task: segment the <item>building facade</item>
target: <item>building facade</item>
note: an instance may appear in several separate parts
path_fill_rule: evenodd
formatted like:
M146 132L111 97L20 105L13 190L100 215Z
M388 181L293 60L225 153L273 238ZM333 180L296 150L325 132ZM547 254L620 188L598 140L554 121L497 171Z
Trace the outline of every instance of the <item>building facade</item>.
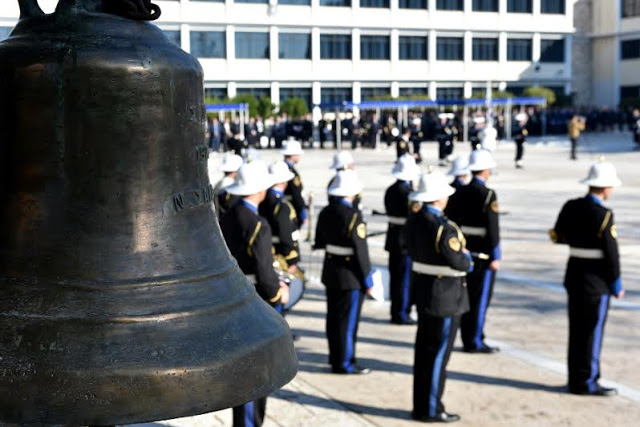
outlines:
M199 59L204 69L206 91L209 96L221 98L244 93L269 96L275 104L291 97L302 97L310 104L350 101L358 102L381 96L422 96L437 99L470 97L478 92L485 92L488 80L498 89L520 94L526 86L540 84L566 94L573 92L573 60L574 7L576 0L199 0L154 1L162 8L162 17L155 23L176 43ZM6 35L18 16L17 1L3 1L0 7L0 38ZM40 0L43 9L51 11L56 0Z

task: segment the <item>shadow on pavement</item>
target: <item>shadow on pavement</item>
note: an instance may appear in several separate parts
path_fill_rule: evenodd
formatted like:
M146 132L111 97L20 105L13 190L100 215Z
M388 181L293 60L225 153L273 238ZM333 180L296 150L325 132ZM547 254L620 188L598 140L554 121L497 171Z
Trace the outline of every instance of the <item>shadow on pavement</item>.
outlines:
M358 336L357 341L359 343L364 343L376 345L395 347L409 348L413 348L414 346L413 342L406 342L390 340L379 338L374 338L363 336ZM326 339L326 335L324 331L317 331L313 330L296 328L292 328L292 332L296 335L303 337L308 337ZM401 326L404 327L410 327L408 326Z
M536 390L554 393L561 393L566 391L566 385L551 385L513 379L496 377L491 377L477 374L453 371L447 371L447 378L451 380L477 383L495 385L520 389L525 390Z

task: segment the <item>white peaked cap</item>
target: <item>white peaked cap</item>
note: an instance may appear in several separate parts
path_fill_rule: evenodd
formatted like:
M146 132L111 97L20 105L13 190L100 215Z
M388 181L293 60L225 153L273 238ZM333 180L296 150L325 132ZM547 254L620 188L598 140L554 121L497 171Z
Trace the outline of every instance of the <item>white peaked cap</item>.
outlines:
M394 166L392 170L392 175L396 178L400 180L407 181L414 181L417 179L420 172L419 168L417 165L414 157L408 154L404 154L404 155L400 157Z
M523 122L521 121L525 121L528 119L528 115L525 113L517 113L515 117L516 121Z
M438 118L442 119L444 118L448 119L452 119L455 118L455 114L453 113L440 113L439 115L438 113Z
M272 180L274 184L278 184L288 182L293 179L295 175L290 170L285 161L279 161L274 163L269 166L269 171L272 176Z
M227 188L227 192L234 195L245 196L251 195L268 189L275 183L271 174L270 174L266 164L263 161L258 160L242 165L238 172L236 183Z
M295 140L290 140L285 142L285 147L281 150L281 154L287 156L300 155L304 154L303 153L302 147L300 142Z
M336 152L333 157L333 162L330 167L330 169L343 169L355 163L353 157L349 151L343 151Z
M469 165L469 161L465 158L461 156L456 157L452 163L452 166L447 175L453 176L457 176L468 175L470 172Z
M445 175L438 171L420 175L417 191L410 193L409 198L411 201L428 203L447 198L448 197L455 193L455 189L449 185L448 181Z
M471 153L470 159L470 163L469 167L470 171L479 171L491 169L495 168L497 165L490 151L481 148L476 150Z
M338 172L328 190L329 196L344 197L354 196L360 193L364 188L355 171L351 170L344 170Z
M228 153L223 158L223 162L221 168L222 172L234 172L238 171L243 164L244 163L242 157L236 154L232 154Z
M485 123L486 121L485 117L479 116L478 117L474 117L473 120L474 123Z
M613 164L609 162L605 162L603 158L597 163L593 164L590 168L588 177L579 182L592 187L604 188L607 187L616 187L622 184L621 180L618 178L616 170Z

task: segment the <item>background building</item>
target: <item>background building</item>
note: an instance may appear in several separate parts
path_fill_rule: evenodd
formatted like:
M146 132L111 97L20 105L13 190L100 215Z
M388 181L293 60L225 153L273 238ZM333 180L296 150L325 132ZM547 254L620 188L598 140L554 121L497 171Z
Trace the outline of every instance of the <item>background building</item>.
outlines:
M310 104L351 100L358 102L380 96L424 95L433 99L469 97L485 90L487 81L493 82L495 88L519 94L527 86L538 84L550 87L559 93L568 94L573 91L572 53L574 26L574 7L577 0L234 0L174 0L155 2L162 7L162 17L156 22L171 40L198 57L204 68L207 94L221 98L244 93L270 96L275 104L291 97L302 97ZM0 37L5 36L18 17L17 1L4 0L0 6ZM594 71L594 87L611 87L615 79ZM44 10L52 11L56 0L39 0ZM614 13L604 5L618 0L602 1L601 10ZM603 36L601 44L616 43ZM616 58L617 50L608 56Z

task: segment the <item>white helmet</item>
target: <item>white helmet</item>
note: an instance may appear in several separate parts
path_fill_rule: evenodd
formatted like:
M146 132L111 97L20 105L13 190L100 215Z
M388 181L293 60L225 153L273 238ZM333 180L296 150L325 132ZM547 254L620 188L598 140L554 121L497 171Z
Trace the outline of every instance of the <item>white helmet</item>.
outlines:
M336 152L333 157L333 162L330 167L330 169L340 170L341 169L346 169L353 165L354 161L353 157L349 151L343 151Z
M292 173L285 161L279 161L274 163L269 166L269 171L272 176L272 181L273 179L274 184L278 184L291 181L295 177L294 173Z
M273 177L269 172L266 164L261 159L242 165L239 170L237 179L235 183L227 188L227 192L234 195L245 196L251 195L269 189L274 183Z
M285 147L281 150L281 154L285 156L302 155L303 153L302 147L300 142L295 140L290 140L285 143Z
M477 149L471 153L469 169L473 172L486 170L495 168L497 165L490 151L483 149Z
M408 154L404 154L404 155L400 157L394 166L392 170L392 175L396 178L400 180L407 181L414 181L417 179L420 172L419 168L417 165L414 157Z
M227 153L223 159L223 163L220 169L224 172L237 172L240 168L244 162L241 156L234 154Z
M605 162L603 158L597 163L593 164L590 168L588 177L579 182L590 187L604 188L607 187L616 187L622 184L621 180L618 178L616 170L613 164L609 162Z
M447 198L448 197L455 193L455 189L449 185L448 181L445 175L438 171L420 175L418 187L415 192L410 193L409 198L411 201L428 203Z
M330 196L343 197L355 196L361 192L364 188L355 171L351 170L344 170L338 172L335 178L328 189L328 193Z
M448 175L456 177L456 176L460 176L467 175L470 173L469 165L469 161L465 158L461 156L457 156L452 163L452 166L448 173Z

